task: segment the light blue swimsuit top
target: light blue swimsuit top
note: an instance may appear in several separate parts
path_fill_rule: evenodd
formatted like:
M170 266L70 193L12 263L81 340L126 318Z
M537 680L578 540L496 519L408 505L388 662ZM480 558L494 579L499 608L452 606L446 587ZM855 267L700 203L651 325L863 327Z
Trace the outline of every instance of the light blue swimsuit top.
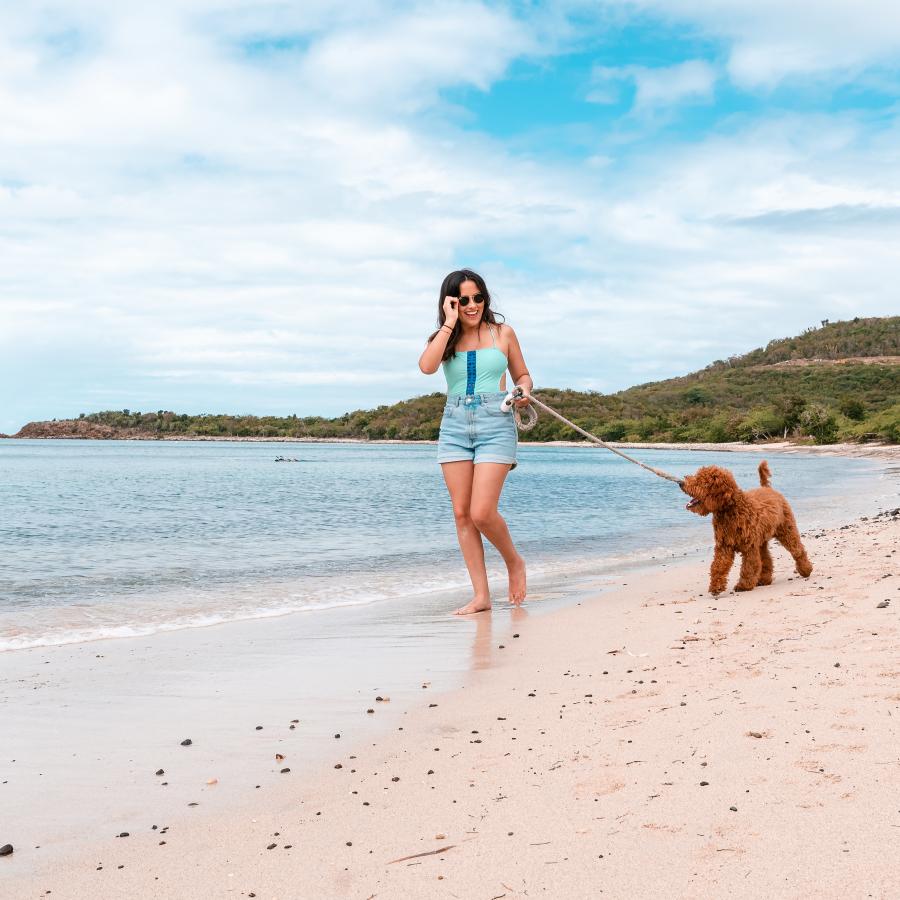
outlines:
M505 354L496 347L494 329L489 325L492 342L492 347L468 351L458 351L442 364L448 387L448 396L459 395L472 395L482 393L495 393L500 391L500 382L508 366L508 360Z

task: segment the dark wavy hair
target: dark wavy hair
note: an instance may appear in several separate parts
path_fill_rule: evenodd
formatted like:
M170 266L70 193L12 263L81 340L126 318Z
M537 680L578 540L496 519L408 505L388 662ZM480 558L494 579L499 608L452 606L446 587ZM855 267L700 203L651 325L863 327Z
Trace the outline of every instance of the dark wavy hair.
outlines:
M496 316L500 316L501 320L505 319L500 312L495 313L491 306L491 298L484 279L477 273L469 269L461 269L450 273L446 276L441 285L438 303L438 329L428 337L428 343L432 341L446 320L443 305L445 296L460 297L460 285L466 281L472 281L477 285L478 291L485 297L483 313L481 321L500 326ZM443 362L449 359L456 353L456 349L461 333L461 325L459 319L453 329L442 357Z

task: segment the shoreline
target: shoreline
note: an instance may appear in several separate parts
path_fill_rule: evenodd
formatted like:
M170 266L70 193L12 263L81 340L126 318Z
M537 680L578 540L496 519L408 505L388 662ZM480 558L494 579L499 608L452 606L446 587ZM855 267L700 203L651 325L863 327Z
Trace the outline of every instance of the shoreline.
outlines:
M820 445L782 441L750 444L741 442L703 443L668 443L664 442L642 443L608 441L609 446L624 450L664 450L669 451L795 454L900 460L900 446L881 442L861 443L841 443ZM403 445L420 446L437 445L437 440L370 439L350 438L201 436L179 436L155 437L144 435L132 437L106 438L89 438L63 435L34 438L19 438L9 435L0 435L0 439L28 441L86 441L104 443L145 441L150 442L207 442L237 443ZM519 439L520 446L536 447L545 446L595 449L600 446L588 441L530 441Z
M42 865L40 852L19 844L13 857L0 861L17 897L183 897L183 884L194 885L192 897L255 896L401 897L552 896L720 897L725 896L848 896L863 883L886 898L900 892L900 878L885 840L900 823L895 797L900 784L896 743L900 721L900 672L896 671L899 518L888 513L804 535L816 569L807 582L793 575L786 552L777 548L775 585L711 599L704 591L708 561L664 564L651 573L612 573L618 588L546 614L528 606L451 623L470 660L461 686L407 669L391 689L396 706L387 706L359 684L361 725L338 740L320 735L324 755L291 780L269 761L273 774L245 804L219 805L214 798L228 786L190 786L205 812L176 811L158 820L136 806L131 824L103 828L77 853ZM390 717L373 730L365 704ZM297 707L282 690L284 728ZM883 594L893 604L876 610Z

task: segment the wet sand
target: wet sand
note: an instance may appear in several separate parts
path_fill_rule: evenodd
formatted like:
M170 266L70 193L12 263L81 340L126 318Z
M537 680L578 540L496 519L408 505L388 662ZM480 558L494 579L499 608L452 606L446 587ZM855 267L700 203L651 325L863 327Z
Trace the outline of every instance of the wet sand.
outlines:
M0 860L0 897L514 898L519 897L900 897L900 733L900 515L868 518L804 536L816 570L808 581L794 575L786 552L775 548L775 584L746 594L706 595L707 564L692 562L623 578L613 591L545 615L500 608L443 633L466 659L469 674L454 688L457 660L409 658L382 677L346 666L348 683L358 678L347 730L324 741L325 720L301 741L302 698L291 684L287 633L279 656L253 623L240 625L259 642L261 663L223 681L213 670L174 697L150 701L121 728L140 729L152 751L133 772L167 800L154 808L139 802L115 821L95 820L80 844L45 854L17 836L21 800L9 803L11 784L3 784L0 843L16 843L15 854ZM260 695L259 732L247 721L229 724L229 696L242 690ZM178 654L178 635L144 642L146 696L153 697L152 654ZM257 765L227 765L236 733L260 742ZM36 789L41 775L23 776L4 760L3 777ZM20 688L39 694L43 672L35 663ZM163 751L168 788L146 767ZM71 814L71 793L59 790L59 817ZM337 668L324 671L313 690L328 690ZM57 759L69 750L62 727L57 731ZM229 793L233 778L246 783L247 794ZM51 723L65 711L48 705L43 713ZM225 640L225 626L209 630L209 641ZM183 731L195 738L190 748L177 743Z

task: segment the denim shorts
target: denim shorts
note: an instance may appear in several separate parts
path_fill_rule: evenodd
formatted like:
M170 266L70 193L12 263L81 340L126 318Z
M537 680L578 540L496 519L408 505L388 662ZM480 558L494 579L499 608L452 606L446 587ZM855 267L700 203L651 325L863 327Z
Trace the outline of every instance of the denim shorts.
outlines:
M469 395L452 395L447 397L440 429L438 445L438 463L464 461L501 463L516 467L517 431L512 412L502 412L501 407L505 392Z

